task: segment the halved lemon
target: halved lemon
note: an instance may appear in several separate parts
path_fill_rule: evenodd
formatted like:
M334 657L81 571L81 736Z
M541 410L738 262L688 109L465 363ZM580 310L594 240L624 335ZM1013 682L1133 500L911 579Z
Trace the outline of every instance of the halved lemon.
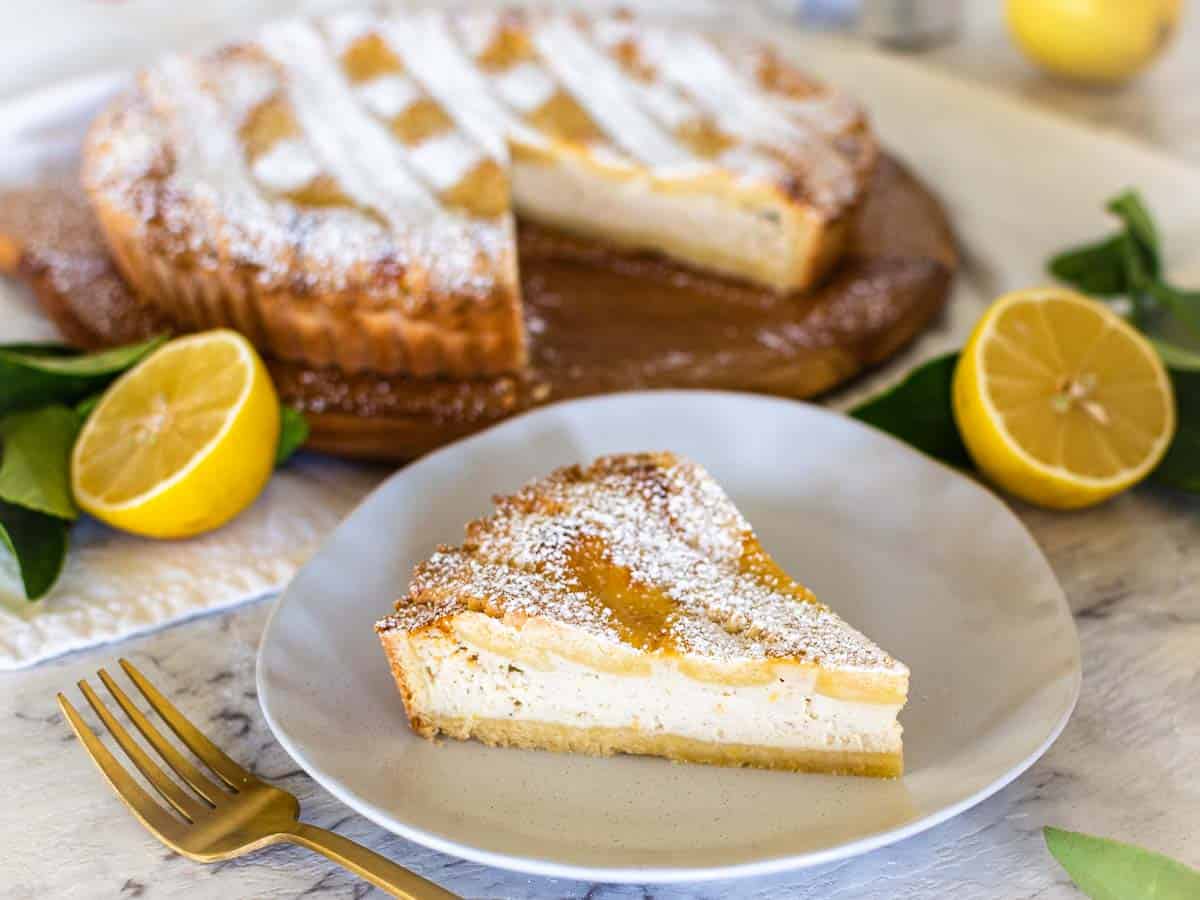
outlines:
M1175 432L1175 405L1170 378L1150 342L1106 306L1070 290L1047 288L1015 292L999 298L983 315L963 352L953 378L954 418L976 466L996 485L1032 503L1053 508L1077 508L1095 504L1135 484L1151 472L1166 451Z
M272 472L279 432L278 396L259 356L244 337L226 329L174 339L118 379L108 390L90 416L75 445L71 463L72 487L81 509L118 528L148 537L174 538L194 535L220 526L249 506L263 489Z

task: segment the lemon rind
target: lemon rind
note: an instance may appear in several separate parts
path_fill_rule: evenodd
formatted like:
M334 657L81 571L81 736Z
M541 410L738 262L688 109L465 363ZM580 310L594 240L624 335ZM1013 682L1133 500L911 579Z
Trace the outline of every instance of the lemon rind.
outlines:
M1176 428L1175 397L1170 379L1153 346L1142 334L1133 329L1118 315L1103 305L1071 291L1048 287L1008 293L997 300L985 313L980 332L971 340L969 348L976 371L983 373L981 352L1003 310L1020 302L1043 302L1050 299L1064 299L1074 303L1083 302L1093 308L1110 327L1123 327L1143 353L1160 365L1155 366L1156 382L1164 391L1168 400L1166 422L1167 426L1142 464L1135 468L1127 468L1110 478L1097 478L1079 474L1063 467L1046 464L1029 454L1016 440L1005 425L1003 415L994 405L986 377L978 380L980 400L992 425L1007 447L1022 463L1043 476L1066 485L1097 490L1108 490L1134 485L1151 472L1161 460L1174 435Z

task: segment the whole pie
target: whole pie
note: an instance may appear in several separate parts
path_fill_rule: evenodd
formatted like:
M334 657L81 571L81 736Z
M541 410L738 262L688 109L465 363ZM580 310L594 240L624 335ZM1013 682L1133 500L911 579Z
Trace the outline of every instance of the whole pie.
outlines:
M896 776L902 773L902 729L896 718L907 699L909 671L788 576L769 555L735 505L702 467L668 452L604 456L587 468L567 467L498 500L494 514L469 524L461 547L443 547L416 569L408 592L376 627L414 729L424 737L475 738L490 744L607 755L620 752L663 756L674 760L845 774Z
M136 88L111 106L92 127L85 150L84 183L121 273L137 293L183 329L235 326L272 356L340 370L464 378L518 371L527 363L514 216L631 250L656 252L684 266L739 279L780 294L810 288L837 259L877 158L877 145L857 105L785 64L767 46L641 22L623 15L594 18L562 13L416 11L382 15L357 13L271 25L254 39L201 56L171 56L140 74Z

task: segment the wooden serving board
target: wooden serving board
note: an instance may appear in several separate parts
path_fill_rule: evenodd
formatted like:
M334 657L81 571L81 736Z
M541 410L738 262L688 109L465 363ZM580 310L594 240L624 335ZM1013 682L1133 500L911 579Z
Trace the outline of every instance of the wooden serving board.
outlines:
M268 359L283 400L304 409L313 425L310 447L339 455L403 461L534 406L566 398L642 388L711 388L748 390L798 398L810 398L883 361L914 337L946 302L958 261L953 233L938 199L896 160L883 157L844 257L821 288L803 295L781 296L644 255L616 254L600 246L522 225L520 249L523 295L531 355L531 368L523 374L464 381L356 375ZM0 265L30 281L42 305L68 340L88 348L128 342L171 327L130 293L113 268L84 196L74 183L60 181L0 197Z

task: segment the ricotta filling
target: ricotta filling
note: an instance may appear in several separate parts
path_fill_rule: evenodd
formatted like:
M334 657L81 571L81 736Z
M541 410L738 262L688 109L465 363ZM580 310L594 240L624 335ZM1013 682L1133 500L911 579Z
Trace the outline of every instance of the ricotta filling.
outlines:
M511 171L513 203L518 214L536 222L611 241L617 245L657 251L688 263L766 284L780 290L790 289L797 280L808 276L801 263L812 254L806 244L816 237L780 205L758 202L739 202L736 197L721 197L712 192L655 189L644 177L606 178L583 164L561 160L552 165L515 159Z
M425 677L410 680L419 709L433 718L486 719L539 722L577 728L601 727L625 728L716 743L746 744L790 749L895 753L900 751L902 729L897 720L900 704L879 705L831 698L814 692L812 673L797 669L797 674L783 672L770 683L736 686L698 680L683 673L671 658L652 660L648 674L604 672L552 655L536 667L462 640L421 642L417 650Z

